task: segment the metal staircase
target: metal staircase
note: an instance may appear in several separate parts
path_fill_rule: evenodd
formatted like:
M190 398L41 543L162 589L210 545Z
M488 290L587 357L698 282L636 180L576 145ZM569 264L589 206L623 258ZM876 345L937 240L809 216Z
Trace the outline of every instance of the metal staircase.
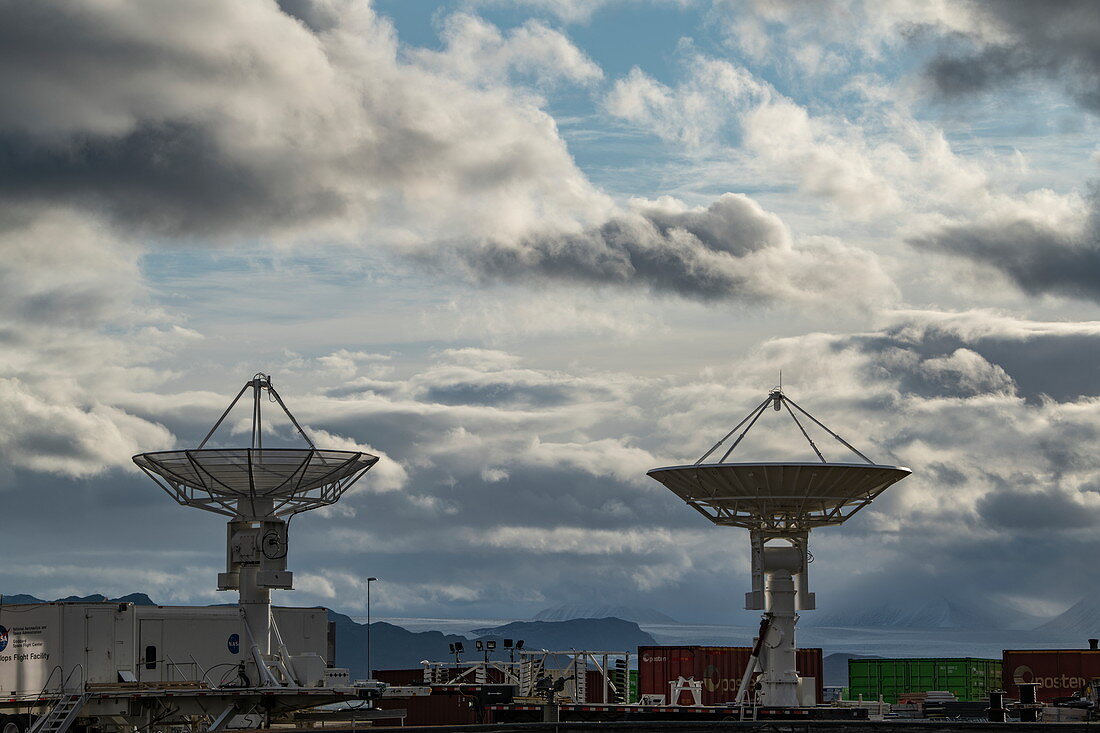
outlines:
M29 729L27 733L66 733L80 712L91 696L90 693L64 693L47 713L37 719Z

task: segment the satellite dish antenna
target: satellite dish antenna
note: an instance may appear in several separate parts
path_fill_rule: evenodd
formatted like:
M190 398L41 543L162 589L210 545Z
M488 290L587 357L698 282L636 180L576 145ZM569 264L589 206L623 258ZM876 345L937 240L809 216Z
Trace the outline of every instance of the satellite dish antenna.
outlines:
M333 504L380 459L365 452L318 449L278 394L268 375L258 373L241 389L196 449L152 452L133 456L133 461L179 504L227 516L227 571L218 575L218 590L239 590L239 606L257 677L263 686L299 685L289 654L271 615L270 590L292 589L293 574L287 570L288 536L287 519L297 513ZM232 410L251 388L252 396L251 446L244 448L205 448ZM265 392L269 401L278 404L306 445L299 448L267 447L263 446L262 397Z
M796 610L814 610L815 598L808 585L808 565L812 558L808 548L808 535L812 528L841 524L895 483L910 475L910 468L877 464L792 401L778 386L765 399L694 464L654 468L647 473L717 525L746 528L750 531L752 590L746 594L745 609L764 611L759 635L738 693L737 704L743 701L753 672L760 668L760 695L768 707L798 707L795 636ZM730 462L730 456L769 407L780 413L785 409L815 453L817 462ZM849 450L859 461L828 462L809 434L795 410ZM712 459L728 444L720 459Z

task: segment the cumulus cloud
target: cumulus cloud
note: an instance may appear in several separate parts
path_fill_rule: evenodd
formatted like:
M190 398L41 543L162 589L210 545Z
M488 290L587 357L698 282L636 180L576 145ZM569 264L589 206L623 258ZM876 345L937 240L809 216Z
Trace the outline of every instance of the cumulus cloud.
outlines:
M788 235L738 241L768 216L750 203L723 197L709 209L712 219L727 218L726 243L683 233L663 203L625 212L587 179L574 162L538 90L562 83L588 84L602 77L600 68L560 32L534 20L507 31L462 12L443 19L440 51L401 47L391 24L365 3L275 4L252 0L230 7L212 1L181 8L160 2L86 6L57 3L0 6L0 89L11 102L0 115L0 192L16 204L84 210L147 242L224 245L254 237L299 246L334 240L353 247L397 249L429 261L452 249L478 273L511 280L548 276L588 283L647 286L697 299L830 300L840 271L865 280L860 290L873 300L889 289L872 257L842 245L791 247ZM822 176L832 186L874 188L875 179L845 171L843 157L832 156ZM712 76L726 89L763 87L750 76L715 63Z
M602 70L564 35L540 22L531 20L505 34L494 25L472 15L457 13L445 19L441 35L445 45L441 51L415 49L409 53L421 65L441 75L453 76L479 86L492 86L507 82L514 75L531 78L540 85L552 85L562 80L585 84L599 80L603 75Z
M0 268L4 378L11 397L5 444L18 465L89 474L127 461L125 454L170 444L172 428L129 418L142 403L186 405L140 392L163 381L171 371L151 364L199 335L150 303L140 264L143 254L160 246L230 245L246 237L310 244L327 237L362 246L390 245L430 258L442 237L477 276L526 281L545 278L648 287L693 298L815 302L836 291L841 277L861 278L870 303L891 288L872 257L843 246L795 247L779 220L743 197L725 197L707 211L689 212L668 201L621 213L576 167L539 95L513 82L520 76L537 86L598 80L601 70L562 34L534 20L506 33L467 13L444 20L442 51L402 50L391 25L365 3L272 3L250 0L235 6L203 1L184 10L170 3L0 5L0 89L8 101L0 112L0 236L7 254ZM473 388L492 401L506 392L518 401L555 400L554 388L436 385L433 400L467 402ZM363 380L387 375L385 358L343 349L318 362L322 370ZM34 441L17 441L19 421L54 411L57 436L62 425L114 437L86 444L36 431ZM146 412L172 426L175 417L146 406Z
M1059 198L1048 192L1009 210L998 208L974 220L946 224L910 239L910 243L919 248L968 259L999 270L1024 291L1032 295L1049 294L1100 301L1100 195L1094 185L1092 193L1086 201L1074 196Z
M903 224L908 220L936 212L983 209L994 194L993 176L1002 166L997 160L973 161L954 153L942 128L919 119L876 77L864 75L847 80L845 88L850 100L843 108L811 108L780 92L761 75L735 63L691 52L682 59L683 79L673 85L664 84L637 68L616 81L603 101L609 113L676 146L677 152L686 156L693 178L709 170L718 181L734 174L796 187L799 191L831 204L846 222L854 219Z
M158 309L143 307L146 297L136 265L138 248L131 242L117 239L102 223L69 210L4 205L0 205L0 314L0 456L6 466L85 477L115 466L126 466L130 453L171 447L171 435L161 424L138 417L118 405L118 395L157 382L158 374L146 365L192 339L193 333L173 324Z
M596 84L601 70L562 32L537 21L503 31L467 13L442 20L443 45L433 52L401 46L391 25L364 3L199 4L4 4L0 1L0 87L11 102L0 109L0 243L7 257L0 264L0 454L26 513L46 512L85 490L89 512L7 529L14 546L51 545L38 566L9 563L3 581L22 590L89 592L86 569L37 535L77 532L93 515L124 526L89 563L120 568L141 547L152 570L140 580L181 600L210 599L224 530L207 516L191 518L142 479L119 470L94 483L87 476L127 465L130 452L195 443L224 406L226 361L178 360L178 349L202 338L149 297L142 255L160 246L225 246L246 237L306 247L317 241L390 246L441 267L457 265L479 281L514 281L516 290L560 282L675 295L703 303L798 304L826 313L837 302L872 308L895 300L894 287L873 255L832 237L795 236L780 218L743 194L728 194L697 207L670 198L615 205L575 166L543 99L558 86ZM308 346L269 365L293 411L324 444L381 452L385 459L336 507L295 520L295 565L304 581L293 602L353 606L366 571L418 580L386 582L385 606L408 613L532 611L548 599L579 600L614 593L618 602L657 606L690 620L707 607L724 620L747 569L743 536L710 527L644 473L654 466L694 459L761 397L779 370L798 401L878 461L910 463L917 472L839 533L850 546L821 537L822 585L844 586L843 565L893 564L902 576L1040 596L1073 594L1070 582L1020 570L1095 558L1094 525L1074 522L1059 546L1025 530L1032 511L1051 527L1094 507L1100 469L1092 454L1098 413L1095 366L1100 326L1028 320L1008 313L909 311L890 314L874 329L777 337L709 372L653 375L664 367L596 366L580 348L577 362L551 370L509 348L487 349L471 325L428 345L412 330L380 345L357 312L339 333L309 333ZM986 169L955 156L944 134L885 104L881 115L853 120L796 103L736 64L703 58L694 77L666 84L638 70L615 83L604 103L618 117L682 146L728 153L743 144L771 183L821 197L851 216L935 208L933 233L975 222L993 226L1022 198L1033 228L1079 232L1063 248L1091 248L1089 211L1068 196L992 196ZM594 319L576 303L552 304L544 286L518 313L549 333L560 311L598 337L622 333L622 313ZM796 428L769 422L741 448L750 456L813 458ZM1020 549L1021 537L1039 548L1006 568L996 563L962 567L954 557L997 557ZM841 51L825 44L797 61L832 74ZM239 318L209 338L246 351ZM124 592L126 569L89 577ZM217 375L199 390L179 365ZM178 546L196 549L181 572ZM862 79L861 101L882 90ZM831 459L844 447L818 440ZM518 320L505 303L495 318Z
M1007 582L1019 598L1056 596L1073 599L1073 583L1051 588L1050 577L1034 583L1021 564L1061 563L1095 544L1086 535L1066 537L1063 546L1043 546L1035 558L1016 557L1011 567L981 562L964 568L950 557L995 555L1023 534L1041 532L1028 518L1040 509L1044 525L1092 530L1095 524L1080 519L1094 503L1100 467L1091 450L1100 403L1094 376L1077 381L1081 391L1054 397L1035 391L1041 377L1083 351L1100 352L1100 325L1033 321L994 311L897 311L876 330L855 334L821 333L771 340L727 367L704 375L656 380L595 371L548 372L499 356L478 357L477 369L464 366L475 354L438 354L436 365L386 391L389 397L345 397L342 412L326 400L309 408L330 414L330 426L342 433L381 432L404 448L387 448L406 463L418 494L447 502L454 510L429 533L403 518L391 493L371 498L387 501L387 527L372 522L372 547L394 531L405 538L388 550L389 564L416 563L416 546L432 546L479 560L501 580L540 567L541 591L562 598L589 597L601 583L615 582L615 594L675 610L667 590L690 586L696 608L708 578L728 587L731 556L742 578L744 554L739 535L711 528L643 473L649 467L693 460L761 397L781 366L791 396L878 462L909 464L915 472L842 529L844 541L835 543L823 532L814 550L825 560L815 582L836 592L859 583L839 570L855 551L867 573L887 565L916 585L955 598L957 585L996 593ZM796 426L769 414L739 449L745 459L813 459ZM464 403L427 402L435 385L460 383L554 387L562 398L552 401L515 400L507 394L489 404L479 394ZM475 604L498 601L526 605L505 587L483 587ZM846 458L846 450L823 434L814 439L833 461ZM584 568L561 571L562 556L584 557ZM714 542L728 543L732 551L713 554Z
M755 60L775 63L783 74L793 77L808 75L812 77L849 74L875 64L923 32L951 33L966 32L980 34L982 30L970 3L935 0L930 2L912 3L905 0L840 0L828 3L809 3L798 0L716 0L710 16L724 34L726 44Z
M937 90L950 97L958 98L1030 77L1041 77L1062 85L1084 107L1094 112L1100 111L1100 17L1094 4L1088 0L1071 0L1052 3L1035 3L1024 0L1007 0L995 2L972 2L964 4L974 17L973 26L961 32L963 39L943 51L928 64L926 74Z
M68 203L105 211L127 227L180 236L322 234L358 237L366 223L396 239L413 229L418 236L475 232L516 233L536 223L584 221L607 209L607 203L573 164L549 117L521 93L501 84L472 85L438 69L484 61L488 68L514 68L533 50L555 70L571 59L573 77L590 78L599 71L560 35L536 23L494 41L492 28L471 18L452 22L449 52L431 55L426 65L402 62L393 28L365 3L337 3L310 8L322 21L313 29L270 3L252 0L231 7L208 1L182 9L170 3L127 3L93 6L5 3L0 41L0 88L11 102L0 115L0 178L6 198L23 201Z
M576 23L589 21L598 12L606 8L611 8L617 5L622 6L649 4L677 6L688 6L693 0L467 0L472 7L483 6L518 5L549 14L564 22Z
M456 249L455 254L476 274L486 278L552 279L599 284L647 286L653 290L705 301L725 300L760 303L831 304L838 307L867 307L891 299L895 287L870 252L832 242L794 245L789 231L780 219L743 194L725 194L708 207L691 209L673 199L635 203L633 209L601 225L573 235L548 235L527 237L514 244L489 240L479 247Z
M439 350L422 363L417 356L388 352L392 373L373 375L376 359L348 352L274 365L285 400L320 442L385 451L385 459L332 512L312 512L294 523L295 569L312 574L292 600L354 607L364 566L384 577L416 576L416 583L395 582L387 607L395 613L430 614L445 606L453 613L532 612L555 599L614 597L692 619L728 619L726 610L702 616L699 608L733 609L747 570L744 536L710 526L644 473L651 467L693 460L761 398L781 367L789 394L875 460L911 465L915 473L838 531L815 539L815 553L824 560L814 583L837 592L855 582L844 569L856 553L866 573L887 565L915 584L951 595L956 584L982 591L1010 584L1018 597L1072 597L1073 587L1029 580L1026 568L1091 552L1093 524L1073 523L1080 535L1016 558L1010 568L982 562L964 568L949 557L994 555L1028 531L1029 515L1040 506L1050 527L1094 504L1100 465L1092 454L1100 408L1095 382L1082 371L1075 394L1043 395L1035 382L1069 360L1068 354L1099 351L1100 325L1033 321L993 311L902 311L872 330L855 334L817 333L771 340L723 367L701 374L649 377L576 365L563 371L540 368L514 353L474 348ZM786 417L768 414L739 449L746 459L813 459L804 439ZM177 418L172 430L182 436L200 435L225 400L217 401ZM140 517L175 517L181 510L165 498L138 489L135 477L126 493L142 499ZM218 522L176 520L170 531L210 531L210 547L218 546ZM179 410L179 399L144 404L137 417L150 421ZM814 439L833 461L846 457L845 449L822 434ZM197 554L195 566L215 568L221 558L215 551ZM438 562L441 554L462 556L463 566ZM210 582L188 577L197 593ZM45 484L43 501L61 491Z

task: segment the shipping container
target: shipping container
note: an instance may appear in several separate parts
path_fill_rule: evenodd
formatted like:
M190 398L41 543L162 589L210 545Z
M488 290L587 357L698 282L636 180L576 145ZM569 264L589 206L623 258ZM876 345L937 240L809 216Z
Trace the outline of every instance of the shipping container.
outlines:
M899 658L895 659L849 659L848 694L851 699L877 700L880 694L885 702L897 704L901 695L939 690L952 692L959 701L980 701L986 698L989 690L998 688L1001 684L1001 661L994 659L970 658Z
M639 646L639 670L638 695L659 694L668 698L670 691L669 683L676 681L678 677L691 678L702 682L702 701L704 705L717 705L731 703L735 700L740 683L751 655L751 647L679 646ZM815 698L819 704L823 699L823 660L821 648L797 649L798 675L814 678ZM690 700L686 693L680 701L686 703ZM669 700L670 705L678 702Z
M1019 683L1026 682L1038 683L1037 694L1038 701L1049 702L1055 698L1069 696L1087 687L1093 678L1100 678L1100 650L1004 650L1003 655L1002 685L1009 696L1019 700Z
M451 693L438 693L433 691L432 695L402 699L381 699L374 702L377 708L389 710L402 709L407 712L403 724L408 726L447 725L472 725L479 722L479 712L474 695ZM400 718L374 720L375 725L400 725Z
M377 670L372 671L372 678L376 680L392 686L415 686L424 685L424 667L407 669Z

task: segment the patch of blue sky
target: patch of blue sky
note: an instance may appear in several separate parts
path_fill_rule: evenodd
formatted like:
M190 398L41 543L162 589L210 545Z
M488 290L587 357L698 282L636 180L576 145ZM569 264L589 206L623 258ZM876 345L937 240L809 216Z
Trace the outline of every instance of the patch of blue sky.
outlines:
M401 44L434 50L441 50L442 46L439 36L439 15L455 7L455 3L432 0L374 0L373 7L379 15L387 18L393 23Z
M227 251L175 248L152 250L141 259L141 271L157 303L169 308L185 308L195 325L219 322L244 322L267 319L306 322L319 317L331 317L378 305L383 299L389 307L446 301L446 288L423 289L424 275L415 273L411 263L365 248L339 247L316 247L311 254L279 253L258 245L252 249Z

